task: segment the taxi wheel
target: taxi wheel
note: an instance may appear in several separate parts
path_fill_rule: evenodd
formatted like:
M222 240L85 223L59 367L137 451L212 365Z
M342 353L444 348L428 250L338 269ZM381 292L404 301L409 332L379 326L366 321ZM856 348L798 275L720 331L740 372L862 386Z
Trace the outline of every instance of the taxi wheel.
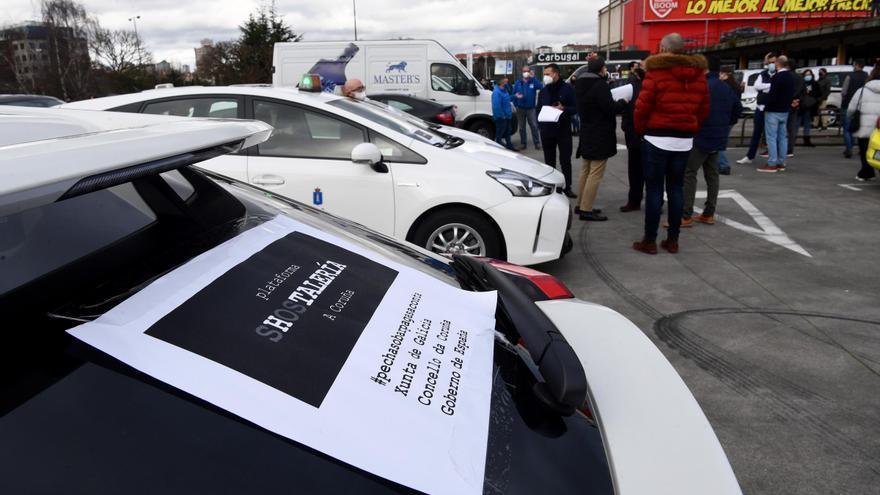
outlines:
M456 208L440 211L426 218L415 230L412 236L412 242L426 249L443 256L450 257L455 254L464 254L496 258L502 258L501 239L494 225L482 215L465 209Z

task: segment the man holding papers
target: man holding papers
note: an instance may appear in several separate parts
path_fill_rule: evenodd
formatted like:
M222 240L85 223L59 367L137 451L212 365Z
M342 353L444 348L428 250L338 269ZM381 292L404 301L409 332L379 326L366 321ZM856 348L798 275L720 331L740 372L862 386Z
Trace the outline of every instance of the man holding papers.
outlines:
M561 79L559 67L552 63L546 66L543 79L544 87L539 96L539 125L544 154L545 164L556 167L557 147L559 152L559 160L566 184L564 192L570 199L576 197L571 188L572 179L571 166L572 145L571 126L571 116L577 113L573 88Z

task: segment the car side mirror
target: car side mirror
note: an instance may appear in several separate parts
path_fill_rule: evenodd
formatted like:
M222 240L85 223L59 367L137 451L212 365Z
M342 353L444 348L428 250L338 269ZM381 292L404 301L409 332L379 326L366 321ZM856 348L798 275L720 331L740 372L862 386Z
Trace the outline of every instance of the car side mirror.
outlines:
M468 82L468 92L470 96L478 96L480 95L480 91L478 89L475 81L469 79Z
M389 170L386 164L384 163L381 152L375 144L371 143L361 143L354 147L351 153L351 161L356 164L368 165L375 171L381 173L387 173Z

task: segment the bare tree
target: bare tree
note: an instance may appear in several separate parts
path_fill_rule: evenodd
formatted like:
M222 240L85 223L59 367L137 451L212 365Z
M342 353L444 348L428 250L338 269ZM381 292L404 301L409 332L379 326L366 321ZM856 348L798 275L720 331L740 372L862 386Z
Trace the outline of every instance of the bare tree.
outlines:
M96 21L89 15L83 5L71 0L44 0L41 6L43 21L49 31L51 47L54 56L58 81L63 99L78 98L87 96L90 74L89 47L91 43L91 35L95 32L94 25Z
M139 51L143 51L140 43L133 30L112 30L104 29L95 23L91 46L90 48L96 62L111 72L121 72L135 68L140 60L150 60L149 52L139 55Z

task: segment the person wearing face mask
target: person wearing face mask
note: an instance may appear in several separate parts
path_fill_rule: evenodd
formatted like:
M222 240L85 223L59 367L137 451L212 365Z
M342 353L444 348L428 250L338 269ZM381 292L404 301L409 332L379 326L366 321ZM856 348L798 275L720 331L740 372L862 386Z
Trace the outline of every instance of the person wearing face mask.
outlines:
M777 72L771 79L771 87L766 100L764 113L765 131L768 149L768 163L756 170L760 172L772 173L785 171L787 166L785 162L788 148L788 134L787 123L794 99L796 87L796 79L790 68L788 57L781 55L777 57Z
M362 101L366 99L364 83L359 79L350 79L345 82L342 89L343 96Z
M505 146L512 151L516 151L511 141L512 121L511 97L507 87L509 82L508 78L504 77L496 84L492 94L492 107L495 130L495 141Z
M522 70L522 78L513 85L513 103L516 110L516 115L518 124L521 150L527 147L527 136L526 123L531 131L534 146L537 151L541 148L536 115L537 95L539 90L544 88L543 82L534 80L531 72L529 66L524 66Z
M803 126L803 135L804 145L810 147L815 147L811 141L810 135L813 119L818 115L818 103L822 93L818 83L815 79L812 70L806 69L802 75L804 86L797 111L797 124L796 129Z
M752 163L756 156L761 142L764 138L764 111L765 105L770 88L770 81L776 71L776 53L770 52L764 57L764 70L761 71L754 83L754 87L757 92L756 105L753 122L753 130L747 155L736 162L739 164L747 164Z
M564 192L568 198L578 197L571 190L572 179L571 164L572 147L571 124L571 117L577 112L573 87L562 79L558 65L552 63L545 66L543 78L544 89L539 93L539 105L538 114L542 106L551 106L563 112L557 122L539 122L540 135L543 146L545 164L555 167L558 148L560 166L565 179L565 187Z

